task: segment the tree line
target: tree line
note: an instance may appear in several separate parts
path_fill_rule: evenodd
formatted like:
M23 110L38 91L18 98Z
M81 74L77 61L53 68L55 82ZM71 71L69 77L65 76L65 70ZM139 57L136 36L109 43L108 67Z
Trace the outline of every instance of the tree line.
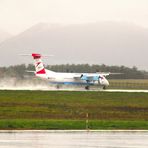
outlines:
M69 72L84 73L88 73L103 72L120 73L122 74L115 75L111 75L107 78L114 79L148 79L148 72L144 71L141 71L136 68L138 67L134 67L130 68L125 66L109 66L102 64L103 65L98 65L80 64L63 64L59 65L46 65L45 67L48 69L52 70L56 72ZM34 71L35 69L33 64L26 65L24 64L20 64L22 65L18 65L6 67L0 67L0 76L1 78L8 77L15 77L19 79L24 79L26 75L31 75L31 73L27 73L28 70Z

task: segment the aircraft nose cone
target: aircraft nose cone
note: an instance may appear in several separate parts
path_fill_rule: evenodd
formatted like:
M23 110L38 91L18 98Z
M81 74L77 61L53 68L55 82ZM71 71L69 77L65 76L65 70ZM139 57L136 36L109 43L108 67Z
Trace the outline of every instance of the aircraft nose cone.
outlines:
M107 82L108 87L109 86L109 82Z
M106 87L107 86L109 86L109 83L107 79L105 82Z

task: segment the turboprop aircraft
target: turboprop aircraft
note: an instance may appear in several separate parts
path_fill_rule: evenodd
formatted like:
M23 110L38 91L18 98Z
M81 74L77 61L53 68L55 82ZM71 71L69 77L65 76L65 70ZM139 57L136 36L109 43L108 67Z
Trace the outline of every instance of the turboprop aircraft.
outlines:
M101 86L105 90L108 85L109 87L109 83L107 79L106 78L110 73L77 73L67 73L55 72L44 68L43 61L42 63L41 56L42 58L41 54L33 53L32 52L32 56L34 60L35 70L34 72L35 76L40 78L48 80L50 84L56 84L58 89L59 87L59 86L64 84L65 85L83 85L87 91L90 87L91 86L95 85L99 87ZM29 71L32 72L34 71Z

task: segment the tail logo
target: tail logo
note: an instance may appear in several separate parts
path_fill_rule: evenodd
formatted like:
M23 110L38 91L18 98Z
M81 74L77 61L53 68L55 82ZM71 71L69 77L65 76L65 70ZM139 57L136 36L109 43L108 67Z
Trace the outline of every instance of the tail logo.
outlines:
M46 72L44 68L44 66L41 59L41 55L39 54L32 54L33 58L34 58L35 64L36 74L46 74Z

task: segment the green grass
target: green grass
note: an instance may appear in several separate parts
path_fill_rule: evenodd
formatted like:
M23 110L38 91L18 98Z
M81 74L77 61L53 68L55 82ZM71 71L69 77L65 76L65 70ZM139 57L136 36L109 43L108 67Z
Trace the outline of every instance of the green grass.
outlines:
M90 129L148 129L148 93L134 93L112 92L81 92L59 91L0 91L0 129L86 129L86 115L88 112L89 126Z
M101 130L105 130L124 129L132 130L136 129L143 130L148 130L148 122L142 121L119 121L97 120L90 120L87 126L86 123L84 120L50 120L48 119L44 120L38 119L40 120L30 119L14 119L10 120L0 120L0 129L5 129L9 130L16 129L23 129L27 130L31 129L38 130L72 130L81 130L88 129L92 130L96 129Z

